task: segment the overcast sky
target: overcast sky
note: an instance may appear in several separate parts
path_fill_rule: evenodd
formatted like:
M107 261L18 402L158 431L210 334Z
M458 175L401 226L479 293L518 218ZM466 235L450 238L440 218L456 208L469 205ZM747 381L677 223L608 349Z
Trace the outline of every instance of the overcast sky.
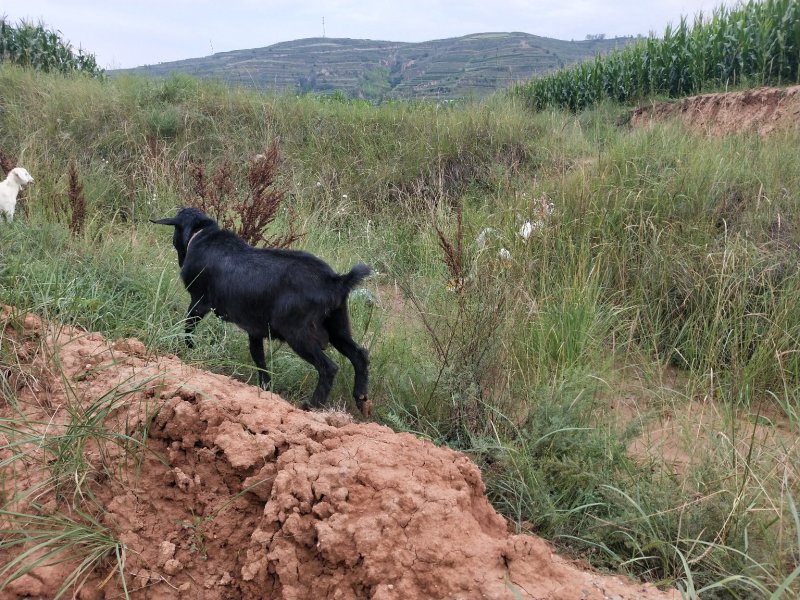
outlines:
M318 36L416 42L490 31L499 32L516 31L567 40L584 40L587 34L605 34L609 37L654 32L660 35L669 23L677 23L682 15L693 16L700 11L707 15L719 4L734 5L733 0L664 0L653 2L642 0L454 0L405 0L401 2L374 0L97 0L2 0L0 10L13 24L22 19L44 22L48 27L60 31L64 39L95 54L102 68L122 68L203 56L218 52L267 46L279 42Z

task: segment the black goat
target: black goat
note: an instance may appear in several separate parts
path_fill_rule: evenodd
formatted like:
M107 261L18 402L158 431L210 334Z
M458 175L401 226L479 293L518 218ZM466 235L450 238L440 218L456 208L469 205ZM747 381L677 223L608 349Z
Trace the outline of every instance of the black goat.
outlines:
M210 310L226 321L234 323L248 334L250 354L258 369L259 382L263 388L271 381L266 368L263 342L266 337L285 341L299 356L313 365L319 374L318 383L305 409L320 407L327 399L338 367L323 351L329 342L353 364L355 375L353 394L359 410L367 417L372 404L367 399L368 377L368 352L352 340L347 307L347 297L352 288L370 274L370 267L357 263L348 274L338 275L324 261L306 252L280 249L257 249L249 245L231 231L220 229L216 222L197 208L181 208L174 217L150 221L154 223L174 226L173 244L177 252L181 278L191 297L186 326L187 345L193 348L192 333L196 325Z

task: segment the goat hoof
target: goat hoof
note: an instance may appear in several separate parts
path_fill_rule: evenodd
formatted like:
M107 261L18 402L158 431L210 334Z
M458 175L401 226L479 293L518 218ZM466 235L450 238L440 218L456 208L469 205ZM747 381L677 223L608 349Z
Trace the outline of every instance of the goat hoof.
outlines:
M369 418L371 415L373 407L373 402L365 396L356 399L356 403L357 407L362 414L365 418Z

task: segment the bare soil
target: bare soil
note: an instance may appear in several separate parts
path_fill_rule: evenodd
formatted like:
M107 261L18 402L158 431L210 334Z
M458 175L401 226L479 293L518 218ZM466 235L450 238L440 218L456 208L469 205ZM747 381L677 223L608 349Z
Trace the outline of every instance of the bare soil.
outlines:
M507 523L489 504L479 469L465 455L373 423L355 423L345 412L309 413L295 408L277 396L228 378L195 369L172 356L151 356L137 339L113 341L66 326L55 329L31 315L14 315L6 308L0 315L2 352L12 351L19 361L4 372L17 397L0 400L0 417L19 420L23 413L32 429L54 436L64 432L69 406L87 410L93 401L118 396L121 400L103 423L106 429L135 436L147 429L146 451L139 465L117 444L97 439L87 445L88 476L81 489L96 499L83 505L124 543L127 586L131 598L256 599L440 599L675 599L679 595L619 577L591 572L558 555L540 538L509 534ZM49 472L40 445L25 446L25 458L5 464L11 433L0 436L0 478L5 498L44 481ZM52 598L76 561L38 568L5 586L0 600ZM87 578L75 596L84 600L123 597L121 580L110 559ZM14 508L43 513L70 512L70 495L46 485L36 498L36 508L21 499ZM8 549L0 554L0 566L15 558Z
M644 464L657 464L668 469L682 480L701 467L716 452L739 456L733 467L743 473L756 463L768 472L771 468L775 477L785 474L790 482L795 478L788 465L796 464L800 449L800 441L796 434L796 426L787 415L767 399L748 408L727 406L706 395L691 394L686 374L672 367L665 367L658 380L643 381L643 375L634 368L618 366L617 378L601 397L603 403L609 408L608 421L615 424L619 434L629 439L627 450L632 457ZM631 437L627 434L632 428L639 432Z
M738 92L705 94L639 108L632 113L630 122L634 128L656 121L674 118L697 131L710 136L719 136L742 131L756 131L764 135L791 128L800 128L800 85L784 88L764 87Z

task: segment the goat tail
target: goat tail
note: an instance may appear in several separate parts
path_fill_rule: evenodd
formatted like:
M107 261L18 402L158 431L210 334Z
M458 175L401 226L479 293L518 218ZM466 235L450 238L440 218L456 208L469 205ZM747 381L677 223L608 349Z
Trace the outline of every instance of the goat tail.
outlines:
M340 276L340 282L342 287L343 295L345 296L350 293L350 291L370 274L372 270L367 264L359 263L352 267L352 269L346 274Z

